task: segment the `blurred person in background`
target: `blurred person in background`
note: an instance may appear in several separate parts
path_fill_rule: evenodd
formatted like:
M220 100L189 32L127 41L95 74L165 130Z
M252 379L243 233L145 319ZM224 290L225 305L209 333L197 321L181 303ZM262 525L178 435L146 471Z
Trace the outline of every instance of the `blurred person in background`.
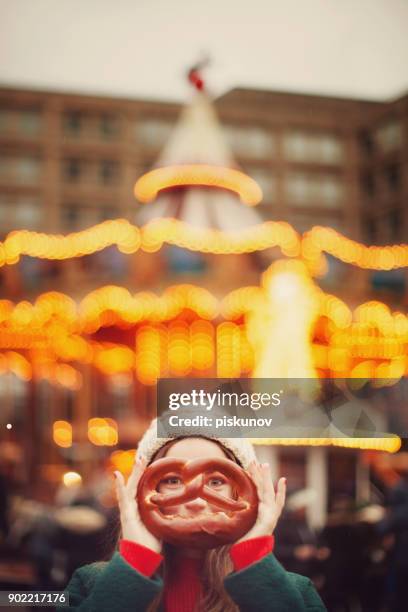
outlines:
M321 594L330 611L338 612L358 610L362 612L378 612L384 610L386 570L388 561L386 549L378 532L378 525L384 515L384 508L377 504L369 504L363 507L357 508L353 499L344 495L334 500L333 508L319 538L320 545L328 552L324 556L320 555L322 573L324 578Z
M112 480L108 478L103 470L98 472L89 484L84 485L81 479L68 483L62 482L55 494L55 506L47 509L38 516L29 538L29 549L31 558L35 564L38 586L44 589L60 588L65 585L70 575L79 567L105 557L110 552L119 528L117 513L112 509L114 492ZM102 477L105 483L102 491L99 484Z
M112 550L112 545L116 540L120 525L118 512L115 501L115 491L112 477L108 478L106 466L96 472L86 485L81 481L76 487L61 487L57 494L56 499L60 506L55 513L57 528L55 540L55 562L53 570L53 578L61 586L65 585L72 573L82 565L106 558Z
M396 470L399 476L397 483L391 488L387 505L387 514L379 524L379 533L386 537L391 549L390 554L390 568L388 585L390 608L393 612L399 612L406 611L408 606L408 453L401 453Z
M19 468L22 458L20 449L14 442L3 442L0 447L0 549L4 550L9 546L8 539L9 533L13 518L13 512L14 498L18 493L20 484L18 475L22 472Z
M9 493L9 489L8 482L6 476L3 472L2 466L0 462L0 546L5 539L8 533L9 526L8 523Z
M323 566L324 580L322 595L328 609L332 612L346 612L354 610L356 603L353 599L353 595L358 588L359 574L361 563L358 552L356 557L356 545L353 528L355 518L354 513L354 500L348 496L342 495L334 499L332 509L328 516L326 525L320 533L319 542L321 546L327 548L329 552Z
M355 596L358 601L362 612L379 612L384 609L386 590L387 567L389 563L389 555L382 536L378 533L378 525L384 517L385 511L383 506L376 504L368 504L355 512L355 523L352 527L356 555L359 563L358 574L360 582L357 586Z
M276 533L276 556L288 571L302 574L311 578L315 575L316 565L317 543L316 533L308 526L306 518L306 509L311 504L315 497L315 492L310 489L304 489L290 495L286 506L286 510L277 526Z

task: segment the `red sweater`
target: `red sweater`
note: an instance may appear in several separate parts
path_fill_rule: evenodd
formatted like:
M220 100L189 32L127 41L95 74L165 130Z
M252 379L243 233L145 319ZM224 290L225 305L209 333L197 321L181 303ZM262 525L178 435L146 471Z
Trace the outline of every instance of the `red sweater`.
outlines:
M202 590L199 575L202 560L183 556L180 556L177 562L170 567L170 580L166 581L164 589L164 607L166 612L191 612ZM273 550L274 542L274 536L267 536L250 539L233 545L230 550L230 555L236 572L261 559ZM120 553L129 564L140 573L148 577L153 575L163 560L163 556L148 548L128 540L122 539L120 543Z

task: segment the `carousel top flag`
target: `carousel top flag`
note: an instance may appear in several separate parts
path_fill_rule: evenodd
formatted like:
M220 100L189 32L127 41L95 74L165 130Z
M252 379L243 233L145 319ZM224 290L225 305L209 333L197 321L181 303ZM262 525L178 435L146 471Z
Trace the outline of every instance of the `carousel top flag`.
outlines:
M194 90L192 101L186 108L154 167L137 179L133 192L140 204L138 226L125 219L112 220L69 235L52 235L23 230L10 233L0 245L0 266L15 266L23 255L50 260L76 259L115 245L121 253L154 256L166 245L213 255L234 255L235 263L230 275L237 280L235 288L214 296L209 288L190 284L168 285L165 278L160 279L160 295L143 289L133 294L127 288L110 285L93 290L79 300L54 290L40 295L34 302L0 300L0 373L12 372L24 381L44 379L78 392L82 387L85 365L108 377L133 377L143 386L153 386L160 377L344 378L398 380L407 375L408 317L375 300L351 307L338 297L324 292L315 280L327 272L327 255L361 269L388 271L408 266L408 245L366 246L348 238L331 228L315 227L301 236L287 221L263 221L255 206L262 201L262 191L257 182L237 166L224 138L198 66L188 73ZM394 438L337 440L272 440L284 444L320 444L397 451L401 441ZM240 270L245 254L263 251L269 263L256 285L239 286Z

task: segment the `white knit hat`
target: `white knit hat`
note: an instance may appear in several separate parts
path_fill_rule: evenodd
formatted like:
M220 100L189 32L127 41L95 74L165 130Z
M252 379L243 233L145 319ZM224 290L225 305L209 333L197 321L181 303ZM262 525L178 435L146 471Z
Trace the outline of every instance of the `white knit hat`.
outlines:
M146 458L148 464L159 449L171 440L175 440L179 437L202 437L211 440L215 440L227 449L232 452L243 468L247 470L251 462L257 459L253 446L247 438L234 438L220 437L213 435L209 430L204 436L200 431L193 427L189 431L185 428L174 437L157 437L157 419L154 419L140 441L137 449L136 458Z

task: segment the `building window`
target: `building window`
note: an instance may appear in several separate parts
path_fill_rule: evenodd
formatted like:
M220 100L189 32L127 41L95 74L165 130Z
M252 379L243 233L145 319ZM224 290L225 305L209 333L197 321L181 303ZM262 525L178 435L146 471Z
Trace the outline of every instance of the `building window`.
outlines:
M275 194L275 185L274 178L271 172L265 169L261 168L250 168L248 171L249 176L254 179L262 190L263 196L262 203L268 203L273 202Z
M307 204L311 201L310 185L310 181L306 175L297 174L295 175L291 175L287 178L286 185L286 193L288 200L292 203L298 205Z
M375 130L374 135L375 140L380 151L387 153L401 147L403 140L403 131L401 122L394 120L384 124Z
M40 164L38 159L31 157L24 157L16 159L16 176L19 183L26 184L37 183L39 179L40 175Z
M338 208L341 204L343 197L343 183L336 177L328 175L318 175L302 173L290 173L285 181L286 197L289 204L300 207L305 206L323 206L327 208Z
M151 118L138 121L135 126L135 135L138 141L143 145L153 148L161 148L167 141L173 128L173 125L170 121L158 118L156 119Z
M10 198L2 197L0 200L0 226L7 231L18 229L31 229L33 230L40 229L42 218L42 210L41 205L37 198Z
M365 195L369 197L373 197L375 192L375 183L374 178L371 172L364 172L361 176L361 186L363 191Z
M328 207L336 207L341 204L342 196L342 185L338 179L333 177L322 177L319 181L319 179L316 180L315 185L316 195L318 199Z
M333 134L317 134L300 131L293 131L285 134L284 139L284 148L285 156L289 161L318 163L329 164L338 164L342 162L344 153L342 140Z
M385 213L380 216L375 217L363 218L363 225L365 229L365 233L367 242L369 244L385 245L395 243L404 238L404 233L402 209L394 208Z
M404 235L403 218L402 211L399 209L394 209L389 212L388 216L388 220L390 229L390 237L392 242L397 241Z
M17 202L15 206L15 222L16 228L23 229L39 229L42 221L42 211L38 201L36 200L28 200L22 199Z
M99 179L101 183L106 184L111 184L117 182L118 176L118 169L119 169L117 161L107 160L102 160L99 165Z
M64 165L64 177L67 181L72 182L79 182L82 173L82 169L81 160L76 158L73 158L65 160Z
M399 190L401 180L400 166L397 164L389 164L385 169L384 173L387 185L390 191L395 192Z
M22 135L32 137L38 136L41 131L42 125L42 120L41 113L36 111L24 111L19 114L19 131Z
M63 231L68 232L76 231L77 230L84 226L84 218L86 215L86 211L80 205L76 204L67 204L62 206L61 211L61 222Z
M33 184L37 183L40 177L40 172L41 168L40 161L34 157L9 157L5 156L0 158L0 180L4 182L23 184Z
M42 127L42 117L41 112L34 110L16 110L5 108L0 110L0 134L9 134L27 137L35 137L40 134Z
M297 161L307 161L310 157L309 145L308 136L302 133L293 133L289 134L286 134L284 138L284 145L285 157L290 160Z
M377 241L377 227L376 220L372 218L363 218L362 225L365 229L366 241L368 245L374 245Z
M337 137L328 135L322 135L324 136L317 137L315 143L316 151L316 155L319 160L325 163L334 164L341 163L343 160L343 144Z
M118 217L118 212L115 206L108 206L104 204L105 205L101 205L98 209L98 222L102 222L107 220L114 219Z
M374 142L372 134L366 130L361 130L358 135L358 138L361 150L364 155L371 156L374 151Z
M113 115L105 114L100 117L99 124L99 130L102 137L107 140L110 140L114 138L118 135L118 119Z
M81 132L82 128L83 118L80 112L72 111L73 112L68 112L64 114L63 119L63 125L64 131L67 135L74 136L79 136Z
M99 215L99 209L95 206L87 206L77 202L62 204L60 215L60 222L62 231L66 233L69 232L79 231L93 226L100 222Z
M266 130L256 127L245 127L233 125L226 125L224 128L224 133L228 143L231 148L233 153L239 157L251 157L261 159L267 159L273 156L274 150L274 140L272 134Z

